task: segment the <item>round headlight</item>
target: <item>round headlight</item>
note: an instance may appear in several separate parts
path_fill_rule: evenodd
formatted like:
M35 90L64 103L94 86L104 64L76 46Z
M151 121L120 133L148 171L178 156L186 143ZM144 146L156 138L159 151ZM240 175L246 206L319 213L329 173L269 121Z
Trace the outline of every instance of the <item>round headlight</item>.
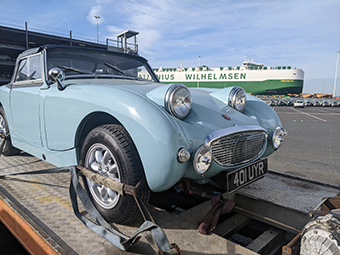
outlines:
M194 170L200 175L204 176L204 173L208 171L211 165L213 160L212 155L212 151L210 147L203 145L196 151L193 161Z
M273 134L272 140L273 144L273 146L275 150L279 148L281 144L284 139L288 134L286 130L282 128L278 127L277 127Z
M186 117L189 113L191 109L191 94L188 88L185 86L181 84L172 84L168 89L164 100L165 108L168 112L178 118L182 119Z
M242 113L245 108L246 102L246 93L244 89L240 87L236 86L238 87L234 87L230 92L229 97L229 105L238 111Z

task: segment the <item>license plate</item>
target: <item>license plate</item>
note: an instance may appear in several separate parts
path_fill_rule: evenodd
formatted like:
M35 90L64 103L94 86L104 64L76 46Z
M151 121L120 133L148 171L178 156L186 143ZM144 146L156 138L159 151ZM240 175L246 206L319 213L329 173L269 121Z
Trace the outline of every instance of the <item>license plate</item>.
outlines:
M241 168L227 174L226 179L227 177L227 189L228 193L231 193L242 187L243 187L261 178L268 173L268 166L267 159L263 159L252 164Z

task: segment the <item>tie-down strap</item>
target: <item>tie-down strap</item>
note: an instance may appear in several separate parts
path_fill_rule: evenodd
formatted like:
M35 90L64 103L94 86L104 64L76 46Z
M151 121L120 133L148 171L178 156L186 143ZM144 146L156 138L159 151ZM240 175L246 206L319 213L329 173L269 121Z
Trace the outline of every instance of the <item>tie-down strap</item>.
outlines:
M117 247L123 250L128 250L131 246L131 245L139 240L139 235L146 231L150 231L153 238L159 249L158 254L181 254L180 250L176 244L170 245L163 230L153 222L151 215L145 206L136 195L139 189L139 184L135 187L121 183L107 177L100 176L85 168L80 166L70 168L71 176L70 195L74 212L79 219L89 228L109 241ZM145 221L133 235L129 237L119 231L119 229L107 223L99 213L87 195L87 194L83 187L79 184L77 170L78 170L87 177L96 182L118 192L123 195L129 194L134 196L136 202L145 220ZM77 194L89 214L99 225L93 223L82 215L79 211L76 196Z
M95 182L113 190L124 196L124 195L128 194L129 195L136 195L143 187L140 182L136 186L127 185L110 178L102 176L92 171L91 171L84 167L79 165L75 167L82 173L82 174L90 179Z

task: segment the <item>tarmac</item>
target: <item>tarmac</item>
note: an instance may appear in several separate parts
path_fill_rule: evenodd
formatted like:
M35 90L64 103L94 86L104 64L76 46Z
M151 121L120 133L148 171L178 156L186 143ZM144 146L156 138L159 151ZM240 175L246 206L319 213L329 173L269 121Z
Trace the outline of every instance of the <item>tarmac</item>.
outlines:
M284 128L288 131L288 135L280 148L268 158L269 169L281 172L295 175L337 185L340 185L340 107L314 107L296 108L284 106L274 106L275 111L278 113Z

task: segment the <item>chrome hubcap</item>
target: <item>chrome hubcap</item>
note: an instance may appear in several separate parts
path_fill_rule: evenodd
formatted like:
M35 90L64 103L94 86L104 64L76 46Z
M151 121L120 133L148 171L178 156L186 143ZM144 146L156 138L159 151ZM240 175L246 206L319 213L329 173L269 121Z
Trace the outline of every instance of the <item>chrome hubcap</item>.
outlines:
M119 172L119 168L116 159L108 148L102 144L97 143L92 145L88 151L86 155L85 162L85 166L90 170L103 176L108 177L117 181L121 182L121 178ZM120 198L120 194L102 185L96 183L87 178L88 187L95 201L99 204L106 209L111 209L116 206Z
M3 116L0 115L0 131L3 131L4 134L8 133L6 131L5 121L3 117Z

